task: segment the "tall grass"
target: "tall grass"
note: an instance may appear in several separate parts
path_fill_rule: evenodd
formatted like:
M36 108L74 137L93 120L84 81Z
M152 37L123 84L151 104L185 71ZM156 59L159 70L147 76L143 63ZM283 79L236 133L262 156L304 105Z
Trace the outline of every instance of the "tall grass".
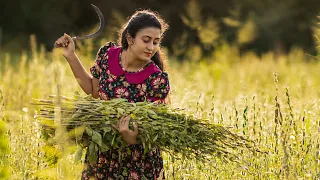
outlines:
M185 159L174 159L167 154L163 154L165 170L167 179L316 179L320 172L320 125L319 112L320 63L316 61L306 61L306 56L300 49L294 49L287 55L277 55L269 53L259 57L251 53L240 56L236 47L224 45L209 58L196 63L192 61L179 63L171 56L169 72L172 90L171 95L172 107L186 108L188 112L200 117L206 117L211 119L212 123L218 123L228 127L233 131L256 141L259 147L268 154L255 154L243 151L238 163L226 164L215 159L211 163L203 164L195 160ZM36 121L33 117L37 109L30 104L32 98L43 98L48 95L60 93L67 96L77 91L84 95L73 76L72 72L64 58L56 51L50 53L37 46L35 38L31 37L31 51L21 53L19 62L14 64L10 63L10 54L0 61L0 88L4 96L5 111L4 112L10 148L5 162L11 173L9 179L77 179L81 176L82 163L73 163L73 154L76 148L72 147L60 150L44 148ZM93 49L97 49L101 44L96 46L90 41L85 42L89 44L80 44L80 48L77 52L87 70L94 61L94 54ZM49 166L46 162L45 153L49 154L60 153L64 154L62 162L55 166ZM60 147L65 147L61 139Z
M4 121L5 118L3 113L4 109L3 96L1 90L0 92L0 159L1 157L0 166L0 178L2 179L8 177L9 173L9 169L7 165L7 162L6 153L8 153L8 143L6 133L6 129Z

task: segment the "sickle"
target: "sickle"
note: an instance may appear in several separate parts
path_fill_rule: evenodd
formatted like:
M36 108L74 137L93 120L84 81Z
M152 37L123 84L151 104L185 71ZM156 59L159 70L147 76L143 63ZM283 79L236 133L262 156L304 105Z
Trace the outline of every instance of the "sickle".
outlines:
M104 16L103 15L99 8L92 4L91 5L94 9L98 15L100 22L100 26L96 32L92 34L87 35L80 37L81 36L76 36L72 37L72 40L82 40L96 37L104 28L105 24ZM59 46L55 44L54 47L61 47Z

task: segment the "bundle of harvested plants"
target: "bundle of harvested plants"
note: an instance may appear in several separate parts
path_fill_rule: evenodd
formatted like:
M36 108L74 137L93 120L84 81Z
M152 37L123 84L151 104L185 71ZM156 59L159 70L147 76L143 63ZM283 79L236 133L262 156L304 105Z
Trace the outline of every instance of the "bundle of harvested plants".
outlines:
M88 147L87 151L90 162L94 162L97 158L97 151L104 152L113 149L121 149L127 146L117 130L111 126L117 124L120 118L126 114L131 116L130 128L132 128L132 121L136 122L139 128L138 143L143 144L145 154L153 147L157 146L164 151L168 151L172 154L179 154L186 158L196 158L202 161L217 156L223 160L232 161L236 158L237 154L235 150L242 148L247 148L252 149L251 142L243 137L233 133L223 126L210 123L205 119L197 118L191 115L187 114L185 110L179 109L174 109L167 105L143 102L131 103L124 99L113 99L108 101L95 99L90 96L81 97L76 95L74 98L59 97L59 103L55 103L53 96L50 98L42 100L37 100L34 104L42 106L39 113L36 117L42 125L46 137L54 137L55 129L59 126L65 128L71 137L82 147ZM55 119L55 107L59 107L61 117L57 123Z

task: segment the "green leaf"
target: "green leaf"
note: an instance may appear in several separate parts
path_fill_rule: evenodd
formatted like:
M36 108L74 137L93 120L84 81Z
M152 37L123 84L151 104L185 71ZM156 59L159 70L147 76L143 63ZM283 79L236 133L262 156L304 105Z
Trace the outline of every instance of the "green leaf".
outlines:
M111 142L111 146L113 147L116 137L116 133L115 133Z
M92 151L93 153L95 143L94 142L90 142L88 149L88 150L89 155Z
M98 152L98 148L97 144L96 144L93 142L91 142L89 146L88 152L88 156L90 164L94 164L97 160L98 156L97 154Z
M103 132L103 138L106 134L107 133L111 132L112 128L110 127L104 127L102 128Z
M157 115L157 113L155 113L155 111L148 109L147 112L152 115Z
M121 108L117 108L117 111L119 115L124 115L125 111L125 110Z
M144 155L148 152L148 148L145 143L146 142L142 142L144 149Z
M151 143L148 143L148 149L151 150L152 150Z
M86 134L91 137L93 134L93 132L91 128L90 127L86 127Z
M102 145L104 146L100 147L100 151L103 152L105 152L111 149L110 148L108 145L104 144Z
M153 138L153 142L155 142L157 140L158 136L158 134Z
M96 131L92 130L92 141L99 145L100 146L102 146L102 137L100 133Z
M86 128L83 124L82 126L78 127L76 127L68 132L69 137L75 137L77 139L81 139Z
M81 160L83 148L79 146L78 146L75 156L75 161L76 163L80 161Z

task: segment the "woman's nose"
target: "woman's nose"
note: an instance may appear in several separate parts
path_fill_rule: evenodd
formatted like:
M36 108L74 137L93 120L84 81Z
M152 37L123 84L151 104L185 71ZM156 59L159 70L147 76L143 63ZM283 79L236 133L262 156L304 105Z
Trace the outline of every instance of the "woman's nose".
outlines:
M153 51L154 46L153 43L148 43L147 49L151 51Z

